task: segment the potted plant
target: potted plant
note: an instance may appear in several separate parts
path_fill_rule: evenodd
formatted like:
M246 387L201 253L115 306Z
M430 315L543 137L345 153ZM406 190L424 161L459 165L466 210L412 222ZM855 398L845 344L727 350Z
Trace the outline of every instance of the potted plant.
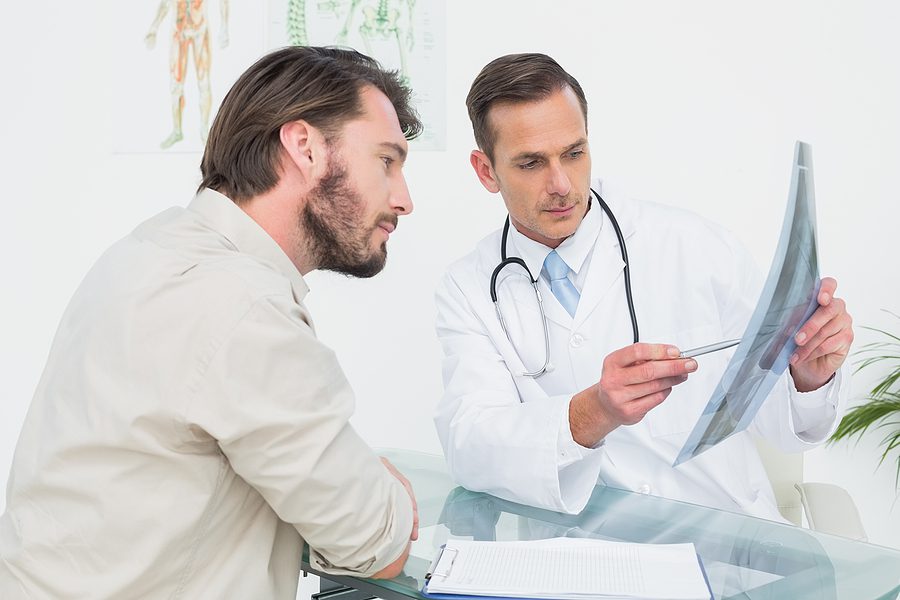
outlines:
M886 434L880 443L884 450L877 466L884 463L892 451L899 450L896 459L897 471L895 477L895 488L900 489L900 337L887 331L869 327L863 327L882 336L881 340L864 345L855 355L860 357L855 373L874 365L886 367L886 374L877 381L866 397L864 403L849 409L828 443L863 435L869 428L886 430ZM900 316L889 312L899 320Z

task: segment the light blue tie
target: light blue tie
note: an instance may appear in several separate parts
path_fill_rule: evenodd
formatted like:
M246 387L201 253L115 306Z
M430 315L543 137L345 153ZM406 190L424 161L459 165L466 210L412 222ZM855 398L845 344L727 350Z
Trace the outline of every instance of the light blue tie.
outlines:
M555 250L548 254L544 262L543 267L550 281L551 291L561 304L572 317L574 317L580 295L573 283L569 280L568 275L570 268Z

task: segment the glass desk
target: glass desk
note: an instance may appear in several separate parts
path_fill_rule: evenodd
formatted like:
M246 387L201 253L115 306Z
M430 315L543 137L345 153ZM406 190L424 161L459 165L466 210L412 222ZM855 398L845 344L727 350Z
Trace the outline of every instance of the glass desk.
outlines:
M374 580L321 574L310 567L304 552L302 570L321 576L321 593L314 595L320 600L356 600L375 597L391 600L420 597L426 571L438 547L451 538L483 540L524 540L565 536L652 543L693 543L702 559L716 600L737 599L762 600L896 600L900 595L900 551L820 533L792 526L671 500L598 486L584 511L576 516L532 508L455 486L448 475L443 457L407 451L383 450L378 452L392 461L411 482L417 496L420 523L419 538L413 545L403 573L393 580Z

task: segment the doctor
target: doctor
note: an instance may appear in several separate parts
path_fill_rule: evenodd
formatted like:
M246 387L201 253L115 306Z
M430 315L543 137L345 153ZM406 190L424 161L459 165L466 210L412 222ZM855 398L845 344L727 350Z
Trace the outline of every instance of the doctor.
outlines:
M537 53L504 56L489 63L474 81L466 101L478 148L471 155L471 164L485 189L502 197L510 215L507 236L500 229L481 241L473 252L450 267L437 290L437 331L444 351L443 372L445 391L434 418L452 475L463 486L525 504L576 514L584 507L597 483L783 521L749 431L740 433L676 468L671 465L726 367L731 352L719 352L692 359L677 359L680 350L742 336L762 283L748 253L720 227L680 209L628 200L604 188L596 198L590 193L590 149L587 137L587 103L579 83L551 58ZM854 336L844 302L834 296L837 282L827 277L822 283L818 309L795 336L799 347L786 374L762 407L750 429L786 452L802 452L828 439L842 411L848 377L841 369ZM551 362L539 376L547 356L539 303L523 264L509 264L498 273L494 284L505 329L491 300L491 277L502 256L501 246L508 257L518 257L534 275L543 302ZM605 199L626 244L635 314L640 324L640 343L635 343L626 290L625 264L613 218L599 205Z

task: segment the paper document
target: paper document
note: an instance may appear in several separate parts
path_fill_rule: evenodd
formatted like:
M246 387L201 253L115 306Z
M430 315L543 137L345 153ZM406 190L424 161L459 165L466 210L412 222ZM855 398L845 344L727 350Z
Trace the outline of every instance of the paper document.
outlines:
M448 541L435 564L424 592L429 596L466 595L504 598L567 599L581 600L621 598L634 599L709 600L712 596L693 544L668 544L664 545L628 543L582 538L555 538L546 540L503 542L456 540Z
M818 306L817 297L820 284L816 232L816 220L811 151L808 144L796 142L790 191L780 238L766 282L754 312L737 348L712 396L674 463L678 465L748 427L788 365L790 357L797 347L793 337Z

